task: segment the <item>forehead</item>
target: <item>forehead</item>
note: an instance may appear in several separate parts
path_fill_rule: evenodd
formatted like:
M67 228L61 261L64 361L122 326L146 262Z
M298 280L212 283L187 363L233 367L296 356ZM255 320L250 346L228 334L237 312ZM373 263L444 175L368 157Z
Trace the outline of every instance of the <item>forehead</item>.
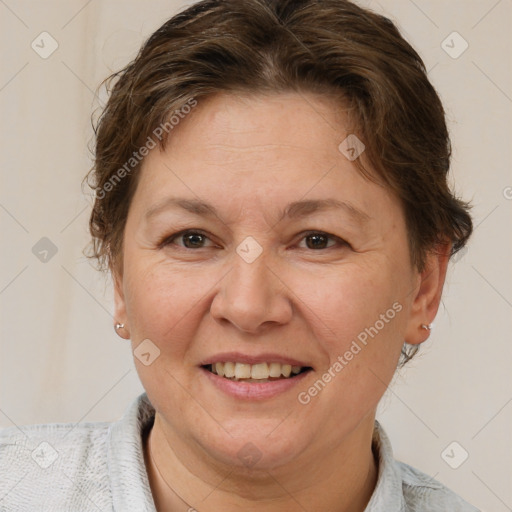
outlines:
M152 150L143 163L139 192L149 209L155 209L171 197L179 196L186 199L200 201L221 208L235 203L244 210L260 208L267 209L276 206L276 211L284 212L283 205L301 200L320 200L328 197L345 203L362 213L360 217L369 216L376 203L394 201L386 189L367 180L338 147L350 134L350 125L345 110L332 99L311 94L284 93L264 96L248 96L221 94L198 101L198 106L171 132L165 151Z
M198 146L207 151L209 157L215 157L220 152L220 158L228 158L231 154L234 159L244 154L259 154L263 158L267 155L274 157L277 153L291 157L294 151L300 150L314 158L322 158L337 152L338 145L350 132L348 113L340 103L331 98L309 93L294 93L288 92L263 95L221 94L199 100L197 106L172 134L169 141L172 150L181 145L191 150Z

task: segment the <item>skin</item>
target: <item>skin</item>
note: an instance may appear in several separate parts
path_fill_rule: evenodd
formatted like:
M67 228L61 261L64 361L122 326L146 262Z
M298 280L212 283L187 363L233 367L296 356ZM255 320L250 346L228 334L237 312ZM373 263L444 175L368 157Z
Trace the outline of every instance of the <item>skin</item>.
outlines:
M160 349L160 356L147 366L135 358L137 371L157 414L145 448L146 463L157 510L182 511L194 507L200 511L278 511L317 510L342 512L363 511L376 485L378 468L371 447L376 408L395 371L403 342L419 345L430 334L420 326L431 322L437 313L447 266L449 245L427 257L425 270L420 273L411 263L405 221L400 202L387 189L364 178L337 148L350 132L347 114L330 99L312 94L283 93L247 96L221 94L199 101L197 106L173 131L165 151L154 149L145 159L125 227L122 268L115 270L115 319L126 326L121 332L136 347L147 338ZM314 370L290 391L266 400L242 400L226 395L210 383L198 366L206 358L229 350L254 355L272 351L306 361ZM298 401L297 393L306 390L346 352L357 335L376 322L396 302L403 308L306 406ZM331 198L350 203L368 218L362 223L343 208L318 211L301 218L280 219L281 212L292 201ZM210 218L170 206L146 219L145 213L171 196L206 201L218 211ZM235 252L238 245L251 235L263 249L260 256L249 264ZM250 468L237 454L248 442L255 446L262 458ZM202 230L204 237L178 237L164 245L161 241L184 229ZM335 238L320 238L320 249L308 235L308 229L330 234Z

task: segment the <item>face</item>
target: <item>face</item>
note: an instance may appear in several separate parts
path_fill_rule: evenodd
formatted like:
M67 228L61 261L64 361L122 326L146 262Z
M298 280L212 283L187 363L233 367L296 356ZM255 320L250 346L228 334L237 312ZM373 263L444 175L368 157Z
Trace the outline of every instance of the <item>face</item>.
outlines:
M243 450L256 450L264 467L311 460L347 440L361 425L373 423L376 406L394 373L404 340L417 344L428 336L419 326L431 321L436 312L444 273L431 261L428 274L420 274L411 265L404 216L399 202L387 189L366 179L337 147L350 133L344 111L325 98L290 93L267 96L218 95L204 100L173 130L165 153L155 149L146 157L129 211L124 238L123 267L116 280L116 319L125 323L135 349L144 339L150 350L145 362L135 359L140 379L168 435L197 448L213 460L241 466ZM287 372L286 363L306 370L293 377L258 382L234 381L211 373L209 365L216 362L241 363L238 375L264 376L265 363L274 363L273 370Z

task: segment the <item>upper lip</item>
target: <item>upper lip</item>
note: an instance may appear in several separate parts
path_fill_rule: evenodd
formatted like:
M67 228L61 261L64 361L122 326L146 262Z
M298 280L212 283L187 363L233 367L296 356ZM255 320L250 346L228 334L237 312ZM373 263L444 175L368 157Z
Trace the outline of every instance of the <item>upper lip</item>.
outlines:
M226 352L222 353L216 354L206 359L199 364L203 366L220 362L236 362L254 365L260 363L274 363L287 364L292 366L311 367L308 363L286 356L274 353L266 353L255 355L250 355L237 352Z

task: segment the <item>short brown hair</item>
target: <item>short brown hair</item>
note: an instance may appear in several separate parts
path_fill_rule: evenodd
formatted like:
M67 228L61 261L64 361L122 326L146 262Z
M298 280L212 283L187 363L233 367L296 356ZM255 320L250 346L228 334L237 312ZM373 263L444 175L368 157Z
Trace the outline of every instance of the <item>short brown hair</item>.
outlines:
M264 93L268 92L307 91L338 96L353 116L357 136L367 146L364 155L376 174L400 198L406 219L412 261L421 271L427 253L440 244L452 243L452 255L464 246L472 231L469 205L454 196L447 183L451 150L443 106L428 78L422 59L404 39L390 20L346 0L202 0L170 19L150 36L133 62L107 79L107 84L113 84L108 102L96 126L95 164L88 176L88 182L97 192L90 220L90 230L93 238L92 253L102 267L119 268L122 263L122 239L129 206L136 186L138 165L114 182L117 173L158 127L169 122L169 117L189 102L221 92ZM163 149L167 140L167 133L158 142Z

